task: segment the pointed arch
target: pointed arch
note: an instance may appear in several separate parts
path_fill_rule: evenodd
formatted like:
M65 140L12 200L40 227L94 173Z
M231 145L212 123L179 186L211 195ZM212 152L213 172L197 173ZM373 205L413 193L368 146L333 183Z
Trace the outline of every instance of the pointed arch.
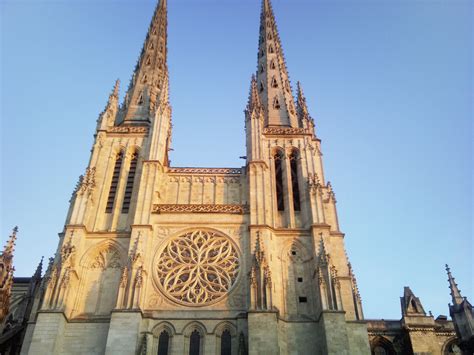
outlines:
M185 344L184 354L195 355L200 355L205 354L204 341L205 334L207 333L205 327L202 323L195 321L187 324L184 328L182 332L184 334Z
M136 147L131 154L129 170L126 184L124 197L122 205L122 213L128 213L129 211L133 190L133 189L138 162L139 155L139 151Z
M284 153L282 149L275 149L273 155L275 175L274 177L275 181L277 209L279 211L284 211L285 209L284 197L283 180L283 167Z
M110 313L115 306L121 273L122 266L126 264L126 253L122 247L117 243L111 240L107 240L89 247L83 255L79 263L82 267L79 287L76 291L76 296L75 315L100 316L110 316Z
M280 109L281 107L279 100L277 96L275 96L273 101L273 105L274 109Z
M298 212L301 211L300 191L299 186L299 172L300 166L299 168L300 155L298 149L293 148L289 156L290 167L291 177L291 182L293 198L293 205L294 211Z
M278 87L278 83L274 75L271 80L271 85L273 88L277 88Z
M374 355L396 355L392 342L385 337L379 335L374 338L370 343L371 347L371 354Z
M115 159L114 168L107 201L105 212L108 213L112 213L114 205L117 190L120 178L120 174L123 162L124 154L124 150L120 149L118 153L116 154Z

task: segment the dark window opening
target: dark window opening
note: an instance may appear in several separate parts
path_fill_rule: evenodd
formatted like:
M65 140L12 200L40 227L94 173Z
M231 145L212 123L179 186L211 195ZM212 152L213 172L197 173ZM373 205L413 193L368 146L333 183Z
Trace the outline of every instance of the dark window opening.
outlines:
M293 202L293 206L295 211L301 211L300 198L298 182L297 158L297 156L295 152L293 152L290 156L290 160L291 176L292 182Z
M303 282L303 278L302 277L298 277L297 280L299 282Z
M222 333L221 338L221 355L231 355L231 335L229 331L230 330L226 330Z
M128 213L129 211L130 204L133 190L133 187L135 175L137 164L137 154L133 154L131 161L126 185L124 198L122 208L122 213Z
M200 339L201 337L198 331L199 330L195 330L191 333L190 340L189 355L199 355L200 353Z
M282 152L277 152L274 157L275 165L275 177L277 204L278 211L284 211L284 207L283 186L283 179L282 162L283 156Z
M164 330L160 335L159 338L158 351L158 355L166 355L168 354L169 344L169 336L168 332Z
M112 213L115 197L118 186L120 175L121 167L123 159L123 153L122 151L117 154L111 183L105 212L108 213Z
M299 302L302 303L307 303L307 297L299 297Z

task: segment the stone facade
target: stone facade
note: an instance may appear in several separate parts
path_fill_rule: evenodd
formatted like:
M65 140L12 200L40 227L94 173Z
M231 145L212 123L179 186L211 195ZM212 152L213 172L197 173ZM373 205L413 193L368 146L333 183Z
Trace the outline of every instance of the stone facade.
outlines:
M345 250L344 235L339 229L335 194L323 171L321 145L300 84L294 98L270 0L263 0L259 35L258 68L251 81L248 104L245 110L246 144L246 166L239 168L182 168L170 166L168 156L171 138L171 110L168 98L167 43L167 2L161 0L154 14L139 61L123 102L119 103L119 81L115 85L104 111L100 114L89 164L75 189L55 257L43 278L38 306L32 310L23 341L21 354L369 354L376 342L394 342L389 331L377 330L391 325L365 321L355 276ZM437 323L428 317L413 319L414 329L433 329ZM435 354L431 348L421 346L417 330L412 331L409 338L414 349ZM442 344L446 340L435 331L428 342ZM445 333L452 337L454 333L450 327Z

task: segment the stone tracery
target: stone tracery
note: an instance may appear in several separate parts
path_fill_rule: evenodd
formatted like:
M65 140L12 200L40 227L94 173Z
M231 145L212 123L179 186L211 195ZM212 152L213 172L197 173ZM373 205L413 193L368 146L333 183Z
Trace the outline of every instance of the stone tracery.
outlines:
M218 233L204 230L198 230L170 239L158 256L154 270L155 280L161 290L169 297L176 302L191 306L200 306L216 302L221 299L231 290L237 279L240 269L240 263L236 247L228 238Z

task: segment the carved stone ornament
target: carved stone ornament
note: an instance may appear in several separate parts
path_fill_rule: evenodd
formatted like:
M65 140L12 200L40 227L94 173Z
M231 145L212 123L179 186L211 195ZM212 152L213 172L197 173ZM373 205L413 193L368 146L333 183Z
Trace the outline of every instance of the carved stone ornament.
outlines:
M148 133L148 127L144 127L124 126L122 127L120 126L116 127L112 127L107 131L110 133Z
M249 205L227 204L155 204L152 209L152 213L217 213L240 214L244 214L249 213Z
M175 167L173 168L169 168L168 172L171 173L177 173L198 174L202 174L233 175L241 175L242 173L242 169L240 168L195 168L179 167Z
M294 135L307 134L311 134L311 132L307 129L303 128L287 127L268 127L263 129L263 134L266 135Z
M79 195L84 195L84 194L88 195L91 194L95 186L95 175L96 169L97 168L93 167L91 168L87 168L84 176L81 176L79 182L77 191Z
M237 249L233 242L227 237L214 231L196 230L170 239L157 255L154 265L154 279L159 288L167 297L176 302L188 306L203 306L217 302L225 297L234 286L240 271L240 262Z

